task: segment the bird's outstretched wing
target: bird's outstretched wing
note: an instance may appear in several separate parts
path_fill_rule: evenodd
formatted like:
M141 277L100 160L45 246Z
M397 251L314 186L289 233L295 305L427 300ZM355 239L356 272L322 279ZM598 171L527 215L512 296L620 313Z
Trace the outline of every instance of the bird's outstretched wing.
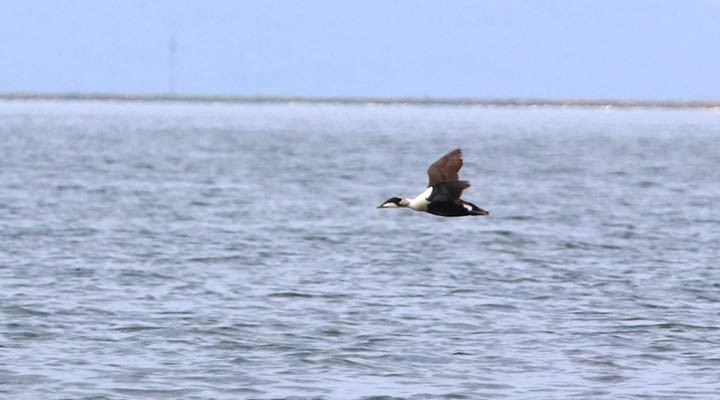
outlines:
M463 164L461 149L458 148L450 152L433 163L428 169L428 173L429 181L428 186L432 186L444 182L451 182L458 181L458 173Z

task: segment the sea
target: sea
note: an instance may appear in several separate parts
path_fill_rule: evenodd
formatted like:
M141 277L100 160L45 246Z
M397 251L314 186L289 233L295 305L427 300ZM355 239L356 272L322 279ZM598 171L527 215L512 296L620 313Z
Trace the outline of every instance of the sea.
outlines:
M0 399L540 399L719 399L720 395L720 111L711 109L453 106L352 104L254 104L86 101L1 101L0 106ZM459 177L472 183L462 197L491 212L487 217L443 218L406 209L376 209L387 197L414 197L426 188L428 165L459 146L466 161Z

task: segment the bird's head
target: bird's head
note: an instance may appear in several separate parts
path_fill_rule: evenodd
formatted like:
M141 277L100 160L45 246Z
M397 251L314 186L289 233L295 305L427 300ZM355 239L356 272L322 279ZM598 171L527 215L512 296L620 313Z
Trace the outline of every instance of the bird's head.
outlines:
M409 203L409 200L405 198L393 197L392 197L380 204L377 208L396 208L407 207Z

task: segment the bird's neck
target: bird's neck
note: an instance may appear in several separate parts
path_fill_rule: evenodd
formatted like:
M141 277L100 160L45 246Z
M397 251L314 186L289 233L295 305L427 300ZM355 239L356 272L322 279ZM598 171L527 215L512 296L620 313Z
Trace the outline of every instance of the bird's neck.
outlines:
M432 192L432 187L429 187L422 193L412 199L403 199L402 203L403 202L407 201L407 205L404 206L417 211L427 211L428 200L427 199Z

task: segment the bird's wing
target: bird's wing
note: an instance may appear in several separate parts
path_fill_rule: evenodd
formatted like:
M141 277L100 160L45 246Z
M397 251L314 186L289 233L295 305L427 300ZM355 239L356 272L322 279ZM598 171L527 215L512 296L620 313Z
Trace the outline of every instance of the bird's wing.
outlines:
M432 186L444 182L458 181L458 173L463 164L461 149L458 148L450 152L433 163L428 169L428 173L429 181L428 186Z
M431 202L455 202L460 204L460 198L464 190L470 186L469 182L465 181L448 181L435 184L431 193L427 200Z

